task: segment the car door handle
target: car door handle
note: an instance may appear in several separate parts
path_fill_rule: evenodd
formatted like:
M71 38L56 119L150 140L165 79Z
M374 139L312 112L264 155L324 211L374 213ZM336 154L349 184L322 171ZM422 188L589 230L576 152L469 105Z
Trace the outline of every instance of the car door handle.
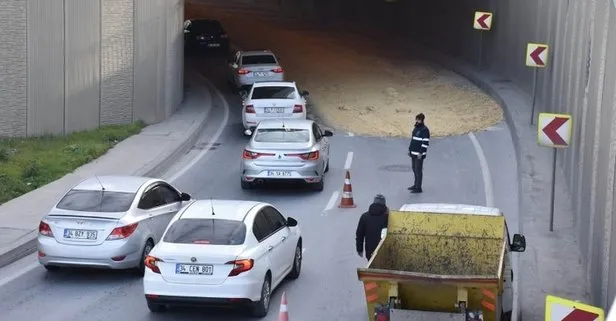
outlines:
M286 241L287 237L285 236L283 236L282 239L283 242Z
M274 247L272 246L268 246L267 250L268 252L272 251Z

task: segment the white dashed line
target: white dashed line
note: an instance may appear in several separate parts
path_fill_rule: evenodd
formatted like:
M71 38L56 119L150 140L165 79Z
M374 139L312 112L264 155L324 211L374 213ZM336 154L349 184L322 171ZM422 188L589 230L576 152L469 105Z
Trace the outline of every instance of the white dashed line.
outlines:
M322 216L326 216L328 211L330 210L334 207L337 200L339 196L340 191L334 191L331 196L324 210L321 215Z
M475 135L471 131L468 135L470 139L474 146L480 165L483 178L486 206L493 207L494 205L493 187L492 182L491 175L487 160L485 156L484 152L478 140Z
M348 152L347 155L344 168L346 170L350 169L352 163L353 157L353 152Z
M355 136L354 133L350 132L349 131L348 136L351 137Z

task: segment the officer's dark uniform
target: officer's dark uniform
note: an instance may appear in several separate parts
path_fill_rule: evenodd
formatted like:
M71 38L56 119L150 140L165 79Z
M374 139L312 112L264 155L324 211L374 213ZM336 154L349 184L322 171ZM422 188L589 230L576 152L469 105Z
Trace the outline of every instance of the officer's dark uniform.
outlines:
M427 126L422 122L426 117L422 114L418 114L415 120L421 120L421 123L416 123L412 133L412 138L409 147L409 155L412 160L412 167L415 181L413 186L409 187L409 190L414 193L422 193L423 165L423 161L426 157L430 139L430 132Z

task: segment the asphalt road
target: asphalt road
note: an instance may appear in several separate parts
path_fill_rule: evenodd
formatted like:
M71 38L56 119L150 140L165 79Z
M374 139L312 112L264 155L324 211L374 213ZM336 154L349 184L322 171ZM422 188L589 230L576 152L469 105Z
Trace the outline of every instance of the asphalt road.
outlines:
M360 137L338 132L332 138L332 155L324 191L316 192L300 188L282 186L245 191L240 188L238 167L242 149L247 140L242 134L239 98L228 89L223 76L224 61L204 57L198 68L220 91L214 91L214 108L211 114L211 123L194 149L181 160L168 176L177 185L197 198L211 198L260 200L273 203L287 215L299 220L303 233L305 250L302 274L298 280L284 283L274 294L269 316L264 320L277 320L281 292L287 292L291 320L313 321L330 320L366 320L367 316L361 284L357 279L355 268L365 263L354 251L354 232L358 218L367 208L375 193L386 195L390 208L399 208L402 204L412 202L445 202L495 205L503 209L508 217L511 233L517 232L517 186L513 148L506 125L499 124L489 130L465 136L432 140L424 172L424 194L412 195L406 189L411 183L410 161L406 154L408 140L371 137ZM241 311L188 308L173 309L163 314L151 314L146 307L141 279L122 272L78 270L63 270L56 273L48 273L36 263L36 257L32 255L0 271L0 320L42 321L153 320L249 320ZM337 209L343 183L345 166L350 167L356 209Z

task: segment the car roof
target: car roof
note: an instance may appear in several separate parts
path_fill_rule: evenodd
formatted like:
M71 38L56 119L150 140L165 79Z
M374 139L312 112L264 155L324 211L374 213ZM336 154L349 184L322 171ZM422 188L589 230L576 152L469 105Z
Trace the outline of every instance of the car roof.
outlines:
M450 214L475 215L498 216L503 216L502 212L499 208L473 205L461 204L435 203L416 203L414 204L404 204L399 210L403 212L422 212L427 213Z
M274 55L274 53L272 51L268 50L244 50L246 51L241 51L241 55L244 56L250 56L267 55Z
M299 129L306 129L311 130L312 126L314 122L313 120L305 119L293 119L283 120L272 119L268 120L263 120L258 123L257 129L263 129L280 128L285 127Z
M254 82L253 84L253 88L264 87L284 86L285 87L295 87L297 83L290 81L264 81L260 82Z
M215 199L213 200L197 200L191 203L184 211L181 215L180 219L197 219L201 218L234 220L241 221L252 208L263 203L254 201L230 200L219 200ZM212 215L212 207L214 210L214 215Z
M77 190L87 190L100 191L102 186L107 191L131 193L135 193L145 184L152 181L157 181L156 179L148 177L113 175L105 175L103 176L92 176L83 181L73 188Z

